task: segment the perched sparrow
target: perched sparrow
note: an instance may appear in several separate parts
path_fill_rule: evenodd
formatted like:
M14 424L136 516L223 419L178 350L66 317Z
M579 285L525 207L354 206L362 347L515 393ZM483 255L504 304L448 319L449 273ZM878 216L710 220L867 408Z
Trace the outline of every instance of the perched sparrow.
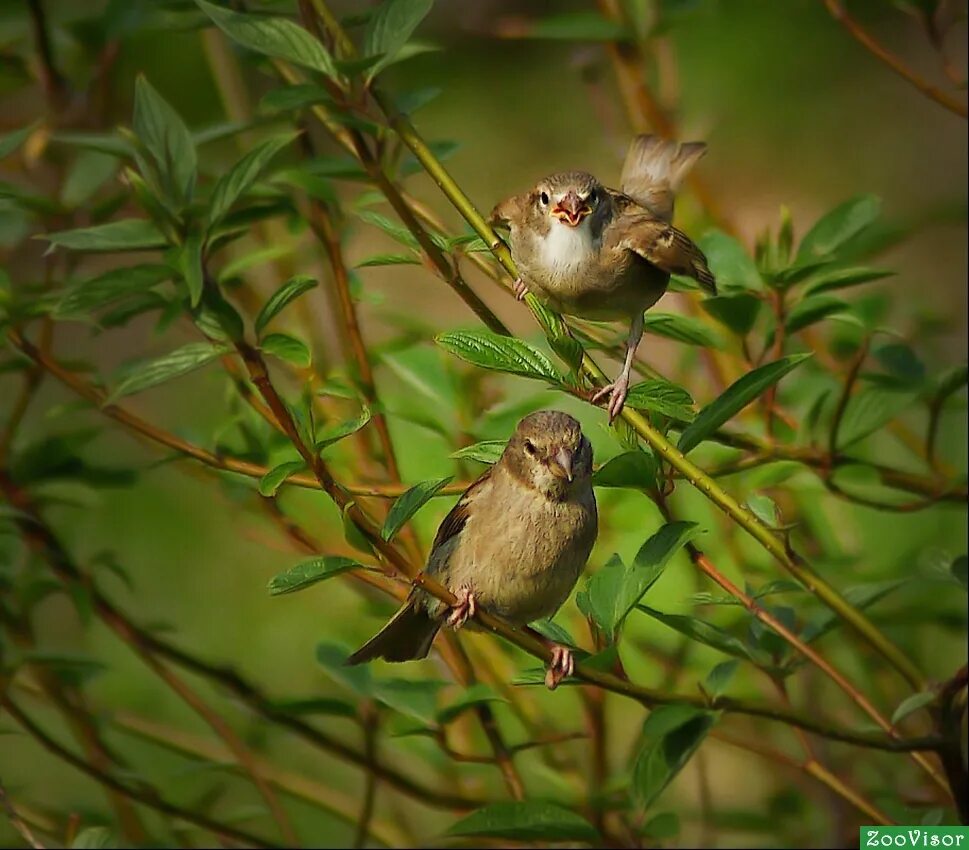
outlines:
M558 411L538 411L521 420L498 462L469 487L439 527L425 571L449 588L460 600L452 609L425 592L416 589L386 626L348 659L347 664L359 664L380 657L393 662L425 658L442 622L459 629L480 607L519 626L553 614L568 597L586 563L597 535L597 509L591 481L592 449L575 419ZM573 659L568 648L550 643L552 659L545 682L552 689L573 670Z
M510 226L510 249L521 275L515 286L519 300L529 291L557 312L597 320L631 319L623 369L616 381L592 396L596 403L609 394L610 421L620 413L627 395L634 354L643 334L644 312L663 296L671 274L689 275L711 294L716 294L716 284L702 252L686 235L671 225L674 192L687 172L705 151L705 143L669 143L649 134L633 139L620 178L621 192L607 188L588 172L560 172L546 177L530 191L499 203L492 212L492 223Z

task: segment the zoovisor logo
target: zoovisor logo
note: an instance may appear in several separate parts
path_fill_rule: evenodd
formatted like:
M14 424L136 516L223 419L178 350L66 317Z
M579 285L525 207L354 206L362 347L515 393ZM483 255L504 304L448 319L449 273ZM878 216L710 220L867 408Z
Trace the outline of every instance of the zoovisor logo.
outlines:
M921 848L963 848L969 850L969 828L962 826L897 826L893 827L873 826L861 826L859 848Z

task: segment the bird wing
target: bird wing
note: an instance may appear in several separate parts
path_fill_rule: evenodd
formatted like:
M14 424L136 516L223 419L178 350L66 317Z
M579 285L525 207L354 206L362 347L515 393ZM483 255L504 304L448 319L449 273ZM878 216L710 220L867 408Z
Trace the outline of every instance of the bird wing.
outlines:
M633 252L652 265L669 274L685 275L695 279L708 294L716 295L717 291L715 278L708 266L705 255L689 237L674 226L654 217L646 211L637 212L635 202L621 194L618 199L621 213L616 225L615 247Z
M666 140L654 135L645 134L636 136L631 143L623 167L620 179L621 190L659 218L669 222L673 219L674 194L687 173L706 151L706 145L701 142L680 143Z
M494 467L489 467L466 489L458 501L440 524L432 545L432 554L443 547L461 532L468 520L472 503L482 492L490 478Z

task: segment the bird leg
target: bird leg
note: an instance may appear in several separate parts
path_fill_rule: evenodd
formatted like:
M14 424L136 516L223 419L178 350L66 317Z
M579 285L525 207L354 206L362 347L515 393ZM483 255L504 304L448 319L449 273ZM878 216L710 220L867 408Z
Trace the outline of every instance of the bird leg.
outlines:
M552 643L550 646L551 658L545 677L545 683L548 689L553 690L566 678L572 675L574 670L574 661L571 650L564 646Z
M513 289L517 301L523 301L529 290L520 276L514 282Z
M638 312L632 322L627 342L623 368L616 380L597 391L591 398L592 404L597 404L608 395L609 397L608 408L610 424L621 413L628 393L631 372L636 350L643 335L644 325L644 313Z
M447 625L456 630L461 628L465 624L469 618L473 618L477 610L477 606L474 594L467 585L463 585L455 594L458 600L456 604L452 606L446 621Z

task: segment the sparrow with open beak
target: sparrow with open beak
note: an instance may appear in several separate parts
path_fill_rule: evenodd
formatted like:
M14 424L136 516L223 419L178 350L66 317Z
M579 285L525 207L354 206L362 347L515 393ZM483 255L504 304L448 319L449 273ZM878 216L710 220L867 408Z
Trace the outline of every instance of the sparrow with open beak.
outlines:
M418 588L385 627L347 660L350 665L381 658L394 662L425 658L442 623L459 628L481 608L520 626L554 614L571 592L587 560L597 536L597 509L591 481L593 449L574 418L558 411L539 411L522 419L498 462L477 479L466 491L439 527L425 571L450 589L459 599L452 609ZM574 670L569 648L549 642L552 658L546 677L548 688L554 688Z
M559 313L597 320L630 319L630 327L623 367L616 381L592 395L595 403L607 397L610 422L622 410L628 391L633 360L644 330L644 312L665 293L671 274L691 276L710 294L716 294L716 284L702 252L686 235L672 225L674 192L691 167L705 151L704 143L677 144L644 134L633 139L620 178L621 192L604 187L593 175L579 171L554 173L541 181L532 190L499 203L492 212L492 223L509 226L509 245L520 275L514 286L519 300L529 291Z

